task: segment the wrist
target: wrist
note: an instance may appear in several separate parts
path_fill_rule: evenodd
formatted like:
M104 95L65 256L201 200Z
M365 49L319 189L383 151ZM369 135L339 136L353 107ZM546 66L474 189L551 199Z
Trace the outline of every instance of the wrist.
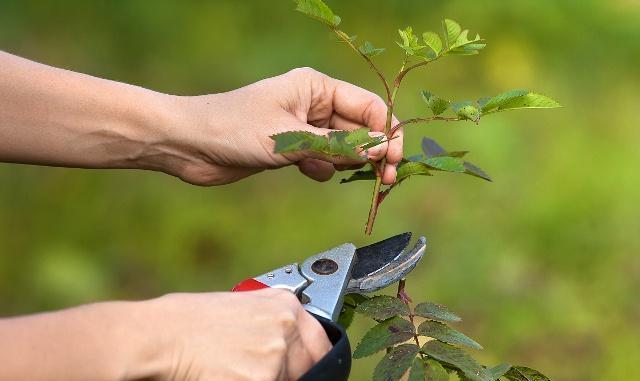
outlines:
M162 328L162 324L158 324L157 320L162 318L154 304L153 300L147 301L106 303L114 305L110 313L116 316L107 317L109 322L117 321L117 325L110 340L115 346L112 358L118 358L118 363L114 365L114 379L125 380L156 379L166 373L166 369L170 366L165 350L167 346L164 339L166 333Z
M181 97L145 90L143 94L139 94L133 107L129 108L125 122L119 134L124 137L121 153L116 155L111 166L121 168L141 169L157 171L173 174L179 172L180 168L185 165L187 160L186 155L182 154L180 144L179 130L185 119Z
M183 179L190 182L191 177L202 168L210 164L212 151L216 151L216 145L223 140L217 133L218 129L213 126L211 115L216 114L215 110L219 109L220 95L190 96L176 96L158 93L154 93L143 108L143 115L139 118L137 139L138 147L131 158L131 163L133 168L160 171Z

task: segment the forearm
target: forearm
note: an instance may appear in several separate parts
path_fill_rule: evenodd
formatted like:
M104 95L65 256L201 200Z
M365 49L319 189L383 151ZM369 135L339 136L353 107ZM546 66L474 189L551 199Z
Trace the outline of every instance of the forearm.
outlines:
M144 379L158 373L158 367L152 345L145 341L154 335L149 331L148 320L143 317L138 304L134 302L111 302L84 306L67 310L24 317L5 319L0 319L0 357L2 364L0 368L0 381L19 380L76 381L92 380L100 381Z
M180 153L173 149L171 145L175 131L175 107L178 98L137 87L51 67L0 52L0 161L33 164L93 168L140 168L167 171L167 166L180 166Z

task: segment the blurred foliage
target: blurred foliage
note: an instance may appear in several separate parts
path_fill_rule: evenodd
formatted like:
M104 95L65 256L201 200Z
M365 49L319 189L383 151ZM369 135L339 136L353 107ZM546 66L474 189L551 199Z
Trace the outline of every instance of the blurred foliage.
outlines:
M293 168L261 174L236 184L215 188L196 188L162 174L0 165L0 314L7 316L114 298L147 298L174 291L226 290L239 280L349 240L361 244L409 229L430 239L430 254L411 276L407 290L418 299L444 302L466 318L459 327L487 346L477 357L490 365L500 359L541 369L554 380L607 380L640 379L640 371L635 363L640 356L640 233L639 118L636 110L640 101L640 3L636 0L421 1L376 1L329 2L343 19L342 28L389 50L378 58L386 71L398 70L400 51L393 45L397 28L411 25L420 30L435 29L443 17L453 17L487 39L487 48L478 56L447 61L410 75L397 113L402 119L425 113L418 91L426 87L445 97L493 94L511 88L527 87L555 97L566 107L561 110L506 114L486 121L483 126L440 124L411 127L407 134L407 152L418 152L419 136L431 135L451 149L470 148L474 159L495 177L493 184L445 175L404 184L382 207L373 238L361 234L368 205L369 184L312 183ZM225 91L305 65L379 92L381 87L363 63L319 25L294 12L291 1L214 1L72 0L57 1L3 0L0 4L0 48L45 63L175 94L195 94ZM352 380L368 380L374 360L355 361ZM360 338L366 325L357 318L352 328Z

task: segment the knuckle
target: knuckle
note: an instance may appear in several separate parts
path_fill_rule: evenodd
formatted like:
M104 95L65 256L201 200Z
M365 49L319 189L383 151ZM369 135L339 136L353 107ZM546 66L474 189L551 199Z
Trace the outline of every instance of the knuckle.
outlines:
M280 359L286 355L288 346L285 338L281 336L273 337L268 343L265 347L266 352L275 358Z
M163 302L171 303L175 303L179 302L188 298L189 294L185 293L180 293L177 292L173 293L169 293L161 296L156 299Z
M281 301L285 303L288 307L294 308L300 305L300 303L296 295L292 292L288 290L284 289L274 289L275 296Z
M310 67L301 67L293 69L288 73L290 73L296 75L307 76L311 76L319 74L320 73L316 70Z
M294 328L297 324L297 319L296 314L293 310L285 309L278 312L274 318L278 326L282 328L283 332L288 332Z

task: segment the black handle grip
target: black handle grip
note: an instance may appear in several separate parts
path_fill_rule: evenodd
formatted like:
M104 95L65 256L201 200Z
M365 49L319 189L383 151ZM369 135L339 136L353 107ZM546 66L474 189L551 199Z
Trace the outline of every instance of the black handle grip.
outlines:
M297 381L347 381L348 379L351 367L351 349L346 332L342 326L325 318L313 315L322 325L333 346L331 350L317 363L306 373Z

